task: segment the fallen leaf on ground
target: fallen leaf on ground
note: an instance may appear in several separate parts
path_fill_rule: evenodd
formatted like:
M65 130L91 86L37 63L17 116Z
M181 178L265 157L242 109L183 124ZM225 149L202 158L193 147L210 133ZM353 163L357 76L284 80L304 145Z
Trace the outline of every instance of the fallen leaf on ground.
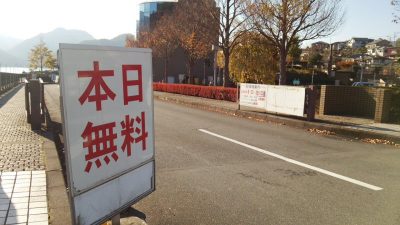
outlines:
M322 130L314 128L310 129L308 129L309 132L314 133L321 135L336 135L336 133L331 131L326 130Z
M398 144L396 144L393 142L387 140L379 139L377 139L365 138L361 140L364 142L374 144L380 144L389 145L393 145L397 147L398 147Z

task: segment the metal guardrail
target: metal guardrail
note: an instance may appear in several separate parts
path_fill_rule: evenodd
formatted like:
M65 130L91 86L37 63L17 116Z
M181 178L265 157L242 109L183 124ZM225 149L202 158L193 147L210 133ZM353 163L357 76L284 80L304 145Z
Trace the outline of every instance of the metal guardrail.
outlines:
M20 74L4 73L0 73L0 94L1 94L16 86L22 82L22 78L26 77L24 76L26 75Z

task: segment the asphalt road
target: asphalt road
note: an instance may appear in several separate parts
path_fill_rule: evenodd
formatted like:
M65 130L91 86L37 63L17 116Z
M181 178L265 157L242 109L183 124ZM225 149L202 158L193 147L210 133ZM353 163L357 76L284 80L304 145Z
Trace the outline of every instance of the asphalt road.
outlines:
M335 137L327 137L313 134L303 130L280 125L227 116L222 114L194 109L170 103L155 101L156 155L156 191L135 205L135 214L145 219L148 224L153 225L240 224L300 225L304 224L373 225L400 224L400 149L389 146L368 144L343 140ZM359 181L383 190L374 190L356 182ZM332 176L313 169L321 169L337 174ZM341 175L357 181L351 182L337 178ZM224 139L214 135L222 135ZM199 129L207 130L202 133Z

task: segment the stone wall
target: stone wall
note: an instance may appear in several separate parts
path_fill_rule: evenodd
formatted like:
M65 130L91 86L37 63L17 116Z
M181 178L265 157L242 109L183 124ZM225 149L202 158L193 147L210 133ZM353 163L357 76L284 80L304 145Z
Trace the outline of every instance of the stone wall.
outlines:
M319 110L319 114L324 115L331 115L350 116L368 118L374 119L375 121L380 123L385 122L389 122L390 118L390 113L392 101L391 100L391 89L376 88L344 86L321 86L321 92Z
M376 98L375 100L377 89L375 88L362 87L342 86L327 86L323 85L325 86L321 86L321 95L319 112L323 115L333 115L354 116L370 118L374 118L376 105Z

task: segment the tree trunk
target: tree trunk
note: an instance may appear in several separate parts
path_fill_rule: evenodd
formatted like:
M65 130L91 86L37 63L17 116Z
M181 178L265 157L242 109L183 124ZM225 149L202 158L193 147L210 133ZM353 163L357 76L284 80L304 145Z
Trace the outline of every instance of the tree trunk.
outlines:
M187 67L189 68L187 68L188 70L188 82L186 83L191 84L195 83L194 82L194 80L192 74L192 68L194 64L194 60L190 59L189 59Z
M286 80L287 70L286 66L287 52L283 49L281 49L280 52L280 72L279 81L279 85L286 85Z
M229 85L229 78L230 80L229 71L229 66L230 56L230 52L228 51L224 51L224 69L223 82L223 86L226 87Z
M167 75L168 71L168 53L166 49L165 53L164 64L164 82L167 83L168 83L168 82L167 78L168 79Z
M206 80L206 62L207 61L203 60L203 83L202 81L203 85L207 85Z
M40 71L42 75L43 72L43 57L41 57L40 60Z

